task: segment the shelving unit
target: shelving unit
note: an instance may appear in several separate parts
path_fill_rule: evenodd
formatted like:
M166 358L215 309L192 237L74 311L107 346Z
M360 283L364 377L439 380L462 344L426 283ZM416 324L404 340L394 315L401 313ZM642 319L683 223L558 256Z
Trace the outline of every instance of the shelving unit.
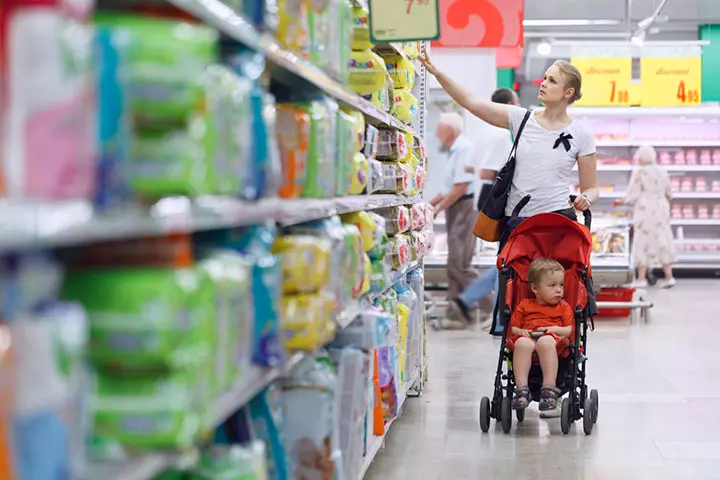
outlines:
M111 212L101 212L87 200L39 201L0 199L0 254L5 255L95 244L109 240L134 239L274 223L281 227L288 227L341 214L414 204L421 201L421 195L380 194L349 196L325 199L280 199L272 196L255 201L244 201L225 196L179 197L164 198L152 204L133 204ZM426 74L421 67L416 73L420 116L415 126L408 125L364 99L308 61L285 49L269 33L260 31L221 0L166 0L171 4L222 33L224 42L232 40L264 55L270 67L271 87L281 84L286 88L312 94L323 94L333 98L342 106L361 112L368 124L400 130L421 139L424 132ZM185 451L156 451L141 453L133 451L121 460L91 460L80 477L72 480L151 480L169 468L188 466L196 461L205 445L201 443ZM242 378L225 389L212 404L212 425L217 427L242 408L270 384L290 375L313 353L291 352L283 364L268 369L254 365L243 372ZM387 274L388 287L379 292L369 293L352 302L334 318L340 330L346 328L381 295L385 294L412 271L424 267L421 258ZM420 339L420 351L409 380L400 389L398 400L401 407L410 392L420 395L424 376L423 325L412 324ZM396 417L386 425L385 436L370 439L369 454L363 457L361 479L375 457ZM401 44L378 45L376 51L402 53ZM117 6L117 2L101 0L100 4ZM365 0L352 0L363 5Z

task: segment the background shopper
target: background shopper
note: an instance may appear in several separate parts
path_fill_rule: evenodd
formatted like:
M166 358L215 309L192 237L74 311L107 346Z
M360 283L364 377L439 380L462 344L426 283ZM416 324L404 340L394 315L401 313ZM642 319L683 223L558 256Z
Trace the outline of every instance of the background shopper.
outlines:
M463 291L457 298L450 298L448 313L448 317L444 323L445 328L464 328L472 322L472 312L485 297L493 292L497 292L498 272L494 265L487 269L471 283ZM486 148L479 163L478 176L480 187L477 206L479 211L490 193L490 189L498 173L506 161L512 147L512 137L507 130L490 126L484 144ZM515 91L505 88L500 88L493 93L491 100L496 103L519 106L519 99ZM492 315L489 316L482 328L488 328L492 323ZM496 297L491 308L495 307Z
M448 239L447 275L449 284L448 293L450 298L456 298L464 288L477 277L477 273L472 267L472 259L474 255L476 240L472 232L477 215L473 206L474 190L474 174L466 168L473 165L474 157L474 148L471 142L462 134L464 121L459 113L444 113L439 119L436 134L444 150L448 151L448 158L445 168L443 193L439 194L431 200L436 215L441 211L446 211L446 226Z
M638 288L648 287L647 276L648 267L661 264L666 278L660 285L666 289L675 285L671 266L675 259L670 213L671 185L667 171L656 164L657 156L655 149L650 146L642 146L635 154L637 165L632 173L627 196L616 203L633 205L633 221L634 229L633 250L637 272L637 280L633 285Z

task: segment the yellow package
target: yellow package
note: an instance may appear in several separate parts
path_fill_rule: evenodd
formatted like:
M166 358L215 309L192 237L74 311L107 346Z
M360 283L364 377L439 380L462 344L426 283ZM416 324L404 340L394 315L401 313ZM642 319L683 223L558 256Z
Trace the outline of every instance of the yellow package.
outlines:
M307 0L279 0L278 5L279 17L279 21L277 33L277 38L282 45L288 50L296 53L305 59L309 58L309 49L310 45L308 19L308 9Z
M380 89L373 93L370 101L382 111L390 113L394 110L394 89L391 77L386 73L386 78L385 85Z
M417 120L419 112L419 104L418 100L409 90L403 89L395 89L394 96L395 100L394 102L395 114L400 121L407 123L411 123Z
M357 6L353 8L353 22L352 31L353 29L352 46L352 50L361 50L372 49L374 46L370 39L369 15L369 11L367 8Z
M408 58L413 59L417 58L420 53L420 42L415 41L413 42L405 42L403 45L403 52Z
M283 316L282 325L285 335L285 347L290 350L312 351L326 344L333 338L335 333L334 310L334 302L333 297L325 293L313 294L287 295L283 297Z
M398 162L409 163L412 157L413 153L412 148L406 148L399 154L398 158ZM404 145L412 145L414 140L413 134L406 132L397 132L404 137Z
M398 364L400 372L400 378L403 384L408 380L405 374L405 368L407 351L409 319L411 311L405 304L398 304L398 343L397 347L398 351Z
M272 247L272 253L280 255L283 278L283 292L288 293L300 293L315 292L328 285L330 281L331 250L331 244L330 240L309 235L288 235L278 237Z
M370 50L364 50L360 51L353 51L350 66L350 77L349 86L352 90L361 95L371 95L379 89L384 88L385 84L387 71L382 57Z
M365 135L366 127L365 118L362 112L352 109L344 109L345 113L351 116L355 119L356 134L355 147L355 152L359 152L362 151L365 145Z
M363 272L362 285L360 295L363 295L369 292L371 287L370 278L372 267L371 261L368 255L364 253L363 258L364 268Z
M410 90L414 87L415 73L415 69L413 63L405 57L401 55L391 55L385 57L386 68L392 78L395 89L406 89Z
M369 171L369 163L364 154L359 152L355 154L353 165L353 175L351 181L349 192L350 195L358 195L363 193L367 186Z
M377 227L377 223L373 217L369 212L361 211L343 215L342 216L342 222L355 225L358 229L360 233L362 241L362 246L364 253L369 251L374 247Z

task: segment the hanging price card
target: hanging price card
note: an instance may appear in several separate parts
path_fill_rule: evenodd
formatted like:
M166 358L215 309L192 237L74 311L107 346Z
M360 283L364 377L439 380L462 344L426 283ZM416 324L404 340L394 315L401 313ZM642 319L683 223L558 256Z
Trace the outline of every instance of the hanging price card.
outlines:
M369 0L371 40L375 43L385 43L407 41L436 40L440 37L439 0Z
M627 58L581 57L576 57L571 59L572 64L578 68L582 75L582 89L583 97L575 104L579 106L624 106L631 105L632 60Z
M701 102L702 94L702 62L700 57L674 58L641 58L642 106L678 106L697 105Z

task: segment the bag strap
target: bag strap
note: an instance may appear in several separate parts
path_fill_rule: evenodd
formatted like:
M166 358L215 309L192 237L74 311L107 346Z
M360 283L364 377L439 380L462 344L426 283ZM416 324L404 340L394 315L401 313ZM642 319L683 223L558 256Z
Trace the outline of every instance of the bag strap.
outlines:
M515 156L518 146L521 135L529 119L532 114L532 110L526 110L524 117L519 127L513 143L513 146L508 157L508 160Z

